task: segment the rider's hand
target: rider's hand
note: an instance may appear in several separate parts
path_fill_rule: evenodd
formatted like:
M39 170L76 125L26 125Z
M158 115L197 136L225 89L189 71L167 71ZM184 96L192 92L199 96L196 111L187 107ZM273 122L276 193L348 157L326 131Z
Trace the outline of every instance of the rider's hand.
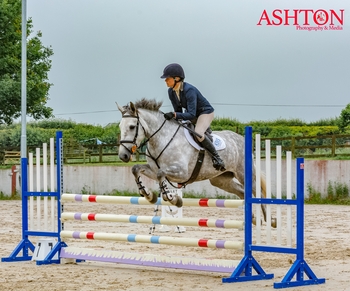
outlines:
M174 113L173 112L169 112L164 114L164 118L167 120L169 120L173 118L174 118Z

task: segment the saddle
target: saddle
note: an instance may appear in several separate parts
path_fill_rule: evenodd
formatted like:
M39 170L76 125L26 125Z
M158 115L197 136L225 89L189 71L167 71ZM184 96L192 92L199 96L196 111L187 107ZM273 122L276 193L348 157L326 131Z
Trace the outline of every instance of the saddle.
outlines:
M193 131L195 130L195 124L194 124L190 121L185 121L184 124L186 127ZM212 143L213 141L212 131L210 127L208 127L205 132L205 135L209 138ZM193 132L189 131L190 134L193 138L196 143L200 146L201 146L200 142L197 140L196 136Z

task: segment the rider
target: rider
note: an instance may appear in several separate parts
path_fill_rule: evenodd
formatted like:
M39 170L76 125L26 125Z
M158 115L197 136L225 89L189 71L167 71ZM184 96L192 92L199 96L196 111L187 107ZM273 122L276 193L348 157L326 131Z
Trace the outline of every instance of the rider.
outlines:
M189 120L195 124L195 130L201 137L196 137L200 143L212 156L213 166L218 170L224 171L225 167L224 163L220 157L210 139L204 134L214 118L214 109L205 97L200 92L196 87L188 83L184 82L185 76L184 70L179 64L173 63L166 66L163 71L161 78L165 79L166 85L169 87L168 94L175 112L169 112L164 114L164 118L168 120L174 118L177 120ZM183 112L183 108L186 110Z

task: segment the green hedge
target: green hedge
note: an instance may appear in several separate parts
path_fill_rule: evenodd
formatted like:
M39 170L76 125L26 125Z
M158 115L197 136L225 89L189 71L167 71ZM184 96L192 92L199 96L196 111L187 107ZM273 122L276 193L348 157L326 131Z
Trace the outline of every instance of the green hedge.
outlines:
M212 123L211 130L230 130L244 135L244 128L248 125L253 127L254 134L259 133L262 137L269 138L299 136L317 136L324 135L339 134L340 131L337 125L336 119L328 119L308 124L298 119L285 120L287 119L279 119L271 121L254 121L247 123L240 123L237 119L223 118L215 118ZM96 138L108 144L112 144L117 142L117 138L120 132L118 124L114 124L104 127L97 125L79 123L69 120L52 119L32 122L28 122L27 127L27 143L29 147L40 146L44 142L49 143L49 139L55 136L55 132L59 130L63 131L65 139L77 143L82 143L87 140L91 140ZM0 148L16 147L20 147L21 131L21 124L17 123L9 126L0 125ZM310 139L310 143L314 144L316 140ZM342 133L350 133L348 130Z
M76 143L80 143L83 141L96 138L106 143L116 143L118 135L120 132L117 124L110 125L106 127L92 125L88 124L77 123L70 121L62 120L43 120L45 121L29 122L27 125L27 146L31 147L40 146L44 143L49 143L51 137L55 137L56 131L62 131L66 140L73 141ZM1 125L0 128L0 148L20 147L21 133L21 124L17 123L9 126Z

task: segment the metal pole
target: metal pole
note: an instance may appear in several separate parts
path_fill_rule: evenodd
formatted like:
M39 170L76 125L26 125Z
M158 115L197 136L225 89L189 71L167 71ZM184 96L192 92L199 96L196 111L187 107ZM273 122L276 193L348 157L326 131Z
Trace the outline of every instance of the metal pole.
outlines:
M26 64L27 58L27 46L26 41L27 35L27 15L26 17L27 0L22 0L22 41L21 48L22 46L21 62L21 93L21 158L26 158L27 154L26 135L26 97L27 93L26 89L27 81L26 83L27 72L27 68Z

